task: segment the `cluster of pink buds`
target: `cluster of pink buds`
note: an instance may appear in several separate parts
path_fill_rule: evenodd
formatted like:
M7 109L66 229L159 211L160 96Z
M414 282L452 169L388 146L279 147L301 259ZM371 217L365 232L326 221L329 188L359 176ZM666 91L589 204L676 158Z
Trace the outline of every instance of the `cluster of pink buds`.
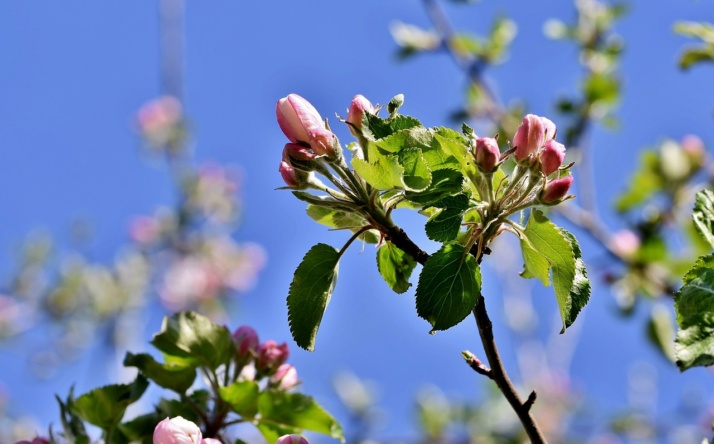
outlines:
M557 131L554 123L545 117L528 114L524 118L522 123L517 130L513 138L512 145L515 149L514 156L518 164L531 169L534 174L540 171L546 179L539 195L539 202L545 204L554 204L564 200L572 184L573 176L567 176L562 178L556 177L551 178L560 168L565 157L565 147L555 140Z
M250 379L268 378L268 383L270 387L287 390L292 388L299 384L297 372L294 366L285 363L289 356L289 346L285 343L279 344L273 340L268 340L261 344L255 330L248 326L242 326L235 330L232 336L236 347L236 361L241 366L251 366L255 373L249 376L245 371L243 375Z
M320 163L345 165L341 147L337 138L327 125L313 105L297 94L290 94L277 102L276 109L277 120L282 131L290 142L284 146L279 171L284 181L289 188L296 189L304 189L314 185L321 189L325 188L313 175L313 171L318 170L325 172ZM353 135L360 138L364 113L376 114L376 109L368 99L361 95L357 95L352 99L348 112L348 117L345 121Z

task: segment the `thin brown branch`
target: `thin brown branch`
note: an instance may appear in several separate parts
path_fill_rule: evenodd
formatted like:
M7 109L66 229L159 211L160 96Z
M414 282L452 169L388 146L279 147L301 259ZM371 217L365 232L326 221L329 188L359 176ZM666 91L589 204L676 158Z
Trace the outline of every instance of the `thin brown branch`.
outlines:
M483 346L489 363L491 367L491 379L494 381L517 415L527 434L533 444L538 444L547 442L530 411L532 406L535 401L535 392L533 392L526 402L522 401L511 381L504 367L493 335L492 324L486 309L484 297L481 295L473 311L474 317L476 321Z

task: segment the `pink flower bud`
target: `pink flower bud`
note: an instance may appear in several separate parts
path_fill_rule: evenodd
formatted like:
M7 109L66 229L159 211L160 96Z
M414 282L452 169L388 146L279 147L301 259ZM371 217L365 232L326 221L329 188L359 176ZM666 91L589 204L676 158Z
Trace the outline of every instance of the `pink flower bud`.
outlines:
M558 202L566 196L572 184L573 180L573 176L567 176L563 178L553 180L547 183L544 190L541 193L539 197L541 203L548 204L553 204Z
M274 375L270 376L270 383L282 390L287 390L297 385L298 383L298 376L295 367L289 364L282 364L277 370Z
M32 440L33 441L25 440L18 441L14 444L49 444L49 440L46 438L41 437L37 437Z
M294 143L300 142L309 143L310 141L309 133L317 128L324 128L324 124L320 115L317 111L307 100L296 94L289 94L288 96L281 99L277 102L276 109L276 114L279 125L284 134Z
M298 177L297 172L290 164L282 160L279 167L279 171L284 181L288 187L296 189L301 189L301 183Z
M495 171L496 165L500 159L500 150L497 142L495 138L487 137L480 138L475 141L475 148L474 157L476 164L480 167L482 171L489 173Z
M289 355L289 349L286 343L279 345L273 340L268 340L259 347L257 353L256 368L259 373L266 375L273 375L279 367L286 362Z
M541 169L544 174L548 176L557 170L561 165L565 157L565 149L564 145L552 139L546 142L544 147L539 156L541 164Z
M362 95L356 95L352 100L348 112L347 123L349 123L349 128L353 135L357 136L362 126L363 117L365 112L372 114L375 114L375 109L371 102Z
M153 444L201 444L202 439L202 435L201 431L196 424L179 416L171 419L167 418L160 422L156 427L153 434Z
M309 444L307 440L301 436L299 435L293 434L291 435L285 435L279 438L276 442L276 444Z
M220 440L213 438L203 438L201 442L201 444L223 444Z
M334 155L335 151L335 134L323 127L316 127L318 128L311 129L308 134L310 146L316 155L324 155L330 157Z
M557 130L555 124L547 118L538 116L531 114L527 114L524 118L522 123L517 130L513 138L512 144L516 149L514 155L518 162L522 162L526 160L530 154L536 155L545 142L554 138Z
M628 257L633 255L639 248L641 243L639 238L636 234L629 230L623 229L614 234L610 239L609 244L612 251L623 257Z
M290 158L302 161L306 161L314 159L316 155L312 150L302 145L297 144L293 143L289 143L284 146L283 155L283 159L287 156Z
M239 358L244 359L251 357L257 350L259 346L259 339L255 330L249 326L241 326L232 333L233 340L236 345L237 354Z

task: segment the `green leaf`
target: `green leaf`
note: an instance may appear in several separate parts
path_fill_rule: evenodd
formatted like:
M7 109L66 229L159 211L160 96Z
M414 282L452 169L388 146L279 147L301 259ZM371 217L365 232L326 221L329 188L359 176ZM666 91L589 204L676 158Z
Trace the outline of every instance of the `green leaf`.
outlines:
M524 269L521 273L521 276L525 278L536 278L540 280L542 285L546 287L550 285L550 264L545 256L538 252L525 235L520 240L521 249L524 260Z
M375 142L374 145L388 153L397 153L405 149L417 148L422 149L428 149L433 139L433 131L421 126L416 126L411 128L399 131Z
M656 152L650 150L642 153L640 161L641 164L636 172L630 180L629 186L627 191L619 196L615 204L617 211L621 212L625 212L645 202L651 196L664 188L664 182L660 170L660 159Z
M404 170L403 182L409 190L416 191L423 191L431 184L431 172L426 163L420 149L407 149L400 151L398 158Z
M169 317L165 317L162 326L161 332L155 335L151 343L158 349L166 354L184 359L196 366L203 366L214 370L221 365L230 361L235 353L235 347L229 330L224 326L219 326L206 317L194 312L182 312Z
M650 340L668 361L672 362L676 361L674 345L675 335L675 331L672 318L670 312L661 303L652 307L649 319L647 323L647 335Z
M708 366L714 364L714 269L701 266L695 272L689 274L688 280L675 296L675 306L677 321L680 329L677 335L675 347L677 366L683 371L694 366Z
M365 137L371 140L378 140L390 136L398 131L415 127L422 125L417 119L408 116L398 115L388 119L383 119L375 115L369 113L365 113L365 119L367 126L363 125L362 129Z
M64 403L56 394L55 396L60 408L60 416L63 427L64 434L67 439L76 444L89 444L89 438L86 431L85 425L81 418L74 412L74 387L70 387L69 395Z
M440 169L432 172L432 183L428 188L420 192L408 191L405 192L405 198L410 201L421 205L427 207L447 196L459 193L463 191L463 177L460 172L449 169Z
M474 257L468 253L462 245L445 245L428 259L420 275L416 292L416 303L418 315L428 321L433 327L432 331L448 329L462 321L471 311L480 297L481 281L480 269Z
M403 181L403 177L405 172L404 168L399 162L397 155L391 155L385 156L373 163L369 163L363 159L353 158L351 163L356 173L375 188L379 190L404 189L405 185Z
M714 193L710 190L703 190L697 193L693 214L693 218L696 229L709 244L714 248Z
M412 272L416 266L416 263L412 257L388 241L377 250L377 266L380 274L394 292L399 293L405 293L411 285L409 281Z
M544 257L552 271L552 276L556 297L559 307L563 325L562 333L571 325L581 310L588 303L590 292L590 285L579 246L574 236L565 230L556 226L545 217L541 211L533 209L525 230L522 234L527 238L521 242L525 263L526 277L535 276L545 283L545 277L542 259L536 257L538 253Z
M178 416L182 417L197 424L201 424L201 419L197 412L193 409L189 403L178 399L161 399L156 408L157 413L161 419L168 417L172 418ZM202 408L205 412L207 409Z
M260 390L258 383L251 381L243 381L234 383L229 386L220 388L220 398L230 405L233 411L244 417L251 418L257 414L258 410L258 401Z
M360 215L356 213L309 204L306 209L308 215L314 220L332 229L348 229L354 233L363 227L368 224ZM380 235L378 231L374 230L369 230L358 238L368 243L378 243L380 239Z
M320 243L312 247L305 256L295 272L287 300L290 329L294 339L298 346L310 351L314 351L315 338L325 310L330 300L337 279L340 254L337 250L328 245Z
M328 413L311 397L297 393L290 393L273 389L268 389L260 394L258 405L261 423L265 422L284 427L311 431L327 435L340 440L344 442L343 430L338 422Z
M153 433L156 426L164 418L159 416L156 412L141 415L131 420L121 424L118 427L121 432L130 443L153 444Z
M127 351L123 364L125 366L138 368L142 374L160 386L174 391L180 394L185 392L194 382L196 374L195 368L191 366L180 365L173 363L159 364L150 354L133 354Z
M277 440L281 437L285 435L295 434L299 434L300 430L296 428L284 426L282 425L263 422L259 422L257 425L258 430L260 431L267 444L275 444Z
M105 430L109 430L116 426L122 419L128 406L138 400L144 392L148 386L148 380L140 374L132 384L123 384L109 385L98 388L86 393L75 400L72 406L73 412L82 419Z
M446 242L453 240L458 236L465 211L468 209L469 199L464 193L459 195L447 197L432 205L443 209L428 220L425 226L427 236L434 241Z
M681 55L678 62L680 69L687 70L697 64L705 62L714 62L714 46L710 45L703 47L694 47L685 49Z

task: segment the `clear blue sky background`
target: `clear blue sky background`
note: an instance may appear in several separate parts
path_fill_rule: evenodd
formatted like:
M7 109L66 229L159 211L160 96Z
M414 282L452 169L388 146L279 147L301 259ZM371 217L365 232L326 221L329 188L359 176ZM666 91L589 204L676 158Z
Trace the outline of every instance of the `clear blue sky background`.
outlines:
M190 2L186 9L185 104L193 123L197 160L239 164L244 172L244 220L236 238L262 243L270 258L256 288L244 297L232 324L253 324L263 337L290 341L284 301L294 268L308 248L319 240L340 247L347 237L314 224L290 193L273 190L282 185L277 169L284 139L274 119L275 101L293 91L309 99L325 117L344 112L352 96L360 92L376 102L385 103L396 93L406 94L404 113L419 117L427 126L448 125L447 115L459 106L465 78L446 56L421 57L400 65L387 27L394 19L429 27L421 2L407 0L347 2L320 0L301 2L280 0L271 2ZM5 0L0 5L0 269L5 275L11 268L11 254L25 234L41 226L62 237L76 215L90 215L96 227L96 258L109 260L126 239L126 223L132 215L148 213L156 206L173 200L166 170L143 162L130 122L138 106L160 94L157 2L140 0L99 2ZM377 274L372 247L353 246L342 262L340 279L319 333L316 352L308 353L295 348L291 359L304 381L304 388L339 415L340 411L327 382L336 371L347 368L379 383L383 406L389 411L388 436L403 436L411 430L413 393L428 382L462 398L476 397L483 381L463 364L459 352L466 347L480 353L476 328L470 320L449 331L429 336L427 322L416 318L412 293L393 295ZM623 127L615 134L596 128L592 141L599 202L609 225L620 227L608 208L613 196L622 188L640 149L666 138L695 133L713 143L712 116L714 101L710 67L701 67L682 75L675 66L676 57L686 40L671 33L675 19L714 21L711 1L643 1L631 1L631 11L616 27L627 42L622 67L624 94L618 113ZM483 34L497 15L506 14L519 23L509 62L488 72L505 102L523 96L532 112L548 115L560 122L551 105L558 96L576 91L580 73L573 46L544 38L541 25L552 16L568 21L575 17L571 1L527 2L512 0L448 7L457 27ZM666 412L684 389L695 389L712 398L711 374L699 368L682 375L646 345L642 321L619 319L611 294L592 269L596 289L582 319L582 333L572 366L573 377L595 405L611 412L626 406L627 376L632 365L643 360L657 366L657 398ZM96 381L76 378L98 361L87 359L64 368L53 381L38 383L27 375L21 349L1 346L0 379L8 387L17 412L35 412L43 421L58 420L53 393L65 394L73 381L79 393L96 385ZM508 367L514 367L508 333L503 327L497 277L485 272L485 290ZM544 334L552 333L555 308L551 289L542 290L537 283L533 287ZM601 258L601 252L584 241L585 259ZM419 242L425 239L416 222L404 221ZM147 336L161 326L158 313L147 327ZM341 127L337 133L346 142L349 133Z

